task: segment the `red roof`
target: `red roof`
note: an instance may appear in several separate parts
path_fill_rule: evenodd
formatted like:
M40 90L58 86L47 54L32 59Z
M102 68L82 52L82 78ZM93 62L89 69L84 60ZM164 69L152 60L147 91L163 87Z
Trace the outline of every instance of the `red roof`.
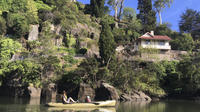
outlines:
M148 36L150 37L146 36L142 36L138 38L140 39L151 40L171 40L171 38L167 36L155 35L153 36Z

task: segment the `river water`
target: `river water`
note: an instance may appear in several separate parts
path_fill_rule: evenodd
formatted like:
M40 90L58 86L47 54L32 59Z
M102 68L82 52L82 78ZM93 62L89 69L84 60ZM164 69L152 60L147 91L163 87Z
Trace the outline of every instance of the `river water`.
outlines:
M27 100L19 99L14 99L2 97L0 97L0 112L200 112L200 102L186 101L164 101L147 103L143 102L132 102L118 103L116 107L114 108L109 108L87 109L80 109L82 110L77 109L73 109L69 110L61 108L52 108L46 107L42 104L40 104L40 100L38 99Z

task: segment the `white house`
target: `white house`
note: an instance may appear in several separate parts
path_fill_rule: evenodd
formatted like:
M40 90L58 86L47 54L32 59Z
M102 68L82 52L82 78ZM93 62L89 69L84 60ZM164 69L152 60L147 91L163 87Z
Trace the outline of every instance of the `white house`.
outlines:
M137 42L135 44L135 50L137 50L137 51L141 48L151 48L158 49L164 51L166 51L171 50L171 46L169 44L169 40L170 42L171 38L167 36L158 35L154 35L154 33L152 30L151 33L148 32L143 35L137 39Z

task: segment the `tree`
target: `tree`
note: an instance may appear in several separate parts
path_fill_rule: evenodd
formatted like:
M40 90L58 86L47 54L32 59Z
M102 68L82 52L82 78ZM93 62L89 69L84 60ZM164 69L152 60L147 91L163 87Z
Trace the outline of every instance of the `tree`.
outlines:
M200 32L199 34L200 28L200 13L192 9L188 9L181 15L181 19L179 23L179 28L181 32L190 33L191 33L192 36L194 40L198 40L200 37Z
M120 19L124 5L124 0L109 0L108 3L111 7L112 5L113 10L114 8L115 13L114 14L115 20ZM119 9L119 14L118 12Z
M139 19L140 19L143 25L143 29L142 32L144 33L155 29L156 25L156 22L155 11L152 10L152 1L150 0L138 0L138 10L140 11L138 15L137 14L138 18Z
M177 37L176 38L176 39L171 41L172 50L173 49L178 50L191 51L194 47L194 42L192 37L191 34L183 33L185 34L182 34Z
M104 14L105 8L104 3L105 5L105 0L91 0L90 2L91 12L92 16L101 17L103 17L105 13Z
M154 4L154 8L155 7L158 14L159 14L160 24L161 26L162 22L162 18L161 13L162 12L165 7L166 9L166 6L170 7L170 4L174 1L172 0L155 0Z
M122 12L123 14L124 2L126 0L121 0L120 3L120 7L118 17L119 20L121 20Z
M102 59L102 61L104 64L108 64L109 63L109 59L110 61L115 55L115 43L113 35L111 31L111 29L107 22L106 21L102 21L101 23L102 27L102 30L100 35L99 44L100 55Z
M182 89L182 93L186 95L194 95L200 88L199 89L200 85L199 86L200 82L199 63L195 58L189 57L184 58L182 61L181 60L177 67L179 72L180 72L181 85Z
M166 35L170 37L172 36L170 35L171 33L172 32L170 28L170 24L166 23L163 24L156 27L155 34L160 35Z
M181 15L181 19L179 23L179 28L181 32L190 33L191 33L192 29L194 26L195 21L197 17L199 14L198 12L192 9L188 9Z
M122 15L124 16L122 16L123 20L129 21L129 22L136 19L136 12L133 8L127 7L126 8L125 7Z

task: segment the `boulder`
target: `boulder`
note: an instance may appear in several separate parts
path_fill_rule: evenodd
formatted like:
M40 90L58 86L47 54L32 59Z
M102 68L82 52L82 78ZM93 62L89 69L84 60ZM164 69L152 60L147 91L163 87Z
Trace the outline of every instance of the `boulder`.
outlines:
M78 98L80 102L84 102L86 98L86 96L90 96L92 100L94 99L95 95L95 93L94 88L93 90L89 84L87 84L81 83L80 86L78 96Z
M55 35L59 35L62 28L60 25L54 26L56 25L51 24L50 27L51 32L57 34Z
M63 41L63 38L56 38L53 40L56 47L57 45L58 47L62 45Z
M10 60L10 61L23 60L27 57L20 55L22 54L17 53L19 54L14 54Z
M43 103L43 101L46 102L55 102L56 101L57 93L57 86L53 83L50 84L46 86L47 87L42 88L41 93L41 99Z
M133 91L129 93L124 93L120 95L120 100L123 101L151 101L151 98L141 91Z
M28 39L29 41L33 41L38 39L39 29L39 25L31 25L30 28Z
M107 83L102 83L98 84L98 85L95 92L96 96L95 94L95 100L118 100L119 98L119 96L116 89L112 86Z
M41 90L41 88L36 88L32 86L29 86L28 89L30 98L29 99L29 104L34 104L32 105L38 104L39 106L40 102Z
M41 88L37 88L30 86L28 87L30 98L40 98L41 94Z

